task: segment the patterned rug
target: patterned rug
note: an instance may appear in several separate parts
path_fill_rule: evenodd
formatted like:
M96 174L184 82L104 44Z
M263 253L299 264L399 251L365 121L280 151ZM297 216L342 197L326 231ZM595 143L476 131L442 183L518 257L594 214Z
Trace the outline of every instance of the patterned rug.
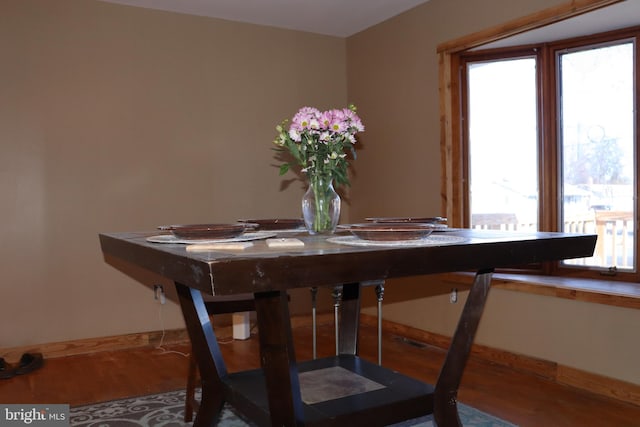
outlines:
M191 426L191 423L184 423L184 406L185 392L183 390L153 395L126 399L78 407L71 407L70 412L70 425L76 427L182 427ZM458 408L461 420L465 427L516 427L512 424L504 421L463 404L459 403ZM221 427L253 427L253 424L242 419L226 404L217 425ZM427 416L393 425L393 427L434 427L431 416Z

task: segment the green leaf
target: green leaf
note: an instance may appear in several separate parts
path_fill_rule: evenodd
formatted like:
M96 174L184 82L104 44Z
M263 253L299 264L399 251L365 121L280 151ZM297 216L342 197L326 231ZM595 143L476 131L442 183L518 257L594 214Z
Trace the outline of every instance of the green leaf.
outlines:
M279 171L279 175L281 176L287 173L289 169L290 165L287 163L282 165L281 164Z

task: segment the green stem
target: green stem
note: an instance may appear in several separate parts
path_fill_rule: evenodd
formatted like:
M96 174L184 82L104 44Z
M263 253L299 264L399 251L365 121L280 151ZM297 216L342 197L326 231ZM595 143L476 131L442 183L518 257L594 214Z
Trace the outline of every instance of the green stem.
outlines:
M332 195L330 191L331 179L323 176L313 175L311 178L311 184L313 187L315 201L316 215L316 220L314 224L314 232L323 232L331 229L331 217L329 212L330 206L330 198Z

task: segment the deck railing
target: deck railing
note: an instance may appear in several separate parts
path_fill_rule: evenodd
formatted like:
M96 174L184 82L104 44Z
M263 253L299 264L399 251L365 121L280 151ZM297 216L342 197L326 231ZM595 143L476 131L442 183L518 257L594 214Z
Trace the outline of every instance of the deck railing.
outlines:
M621 268L631 268L634 264L634 218L632 212L622 211L596 211L595 217L596 223L596 230L598 237L594 256L598 257L602 261L603 265L614 266Z
M629 211L593 211L588 214L568 217L564 223L564 232L575 233L596 233L598 237L593 257L569 262L574 264L589 265L604 267L613 267L625 269L633 268L635 256L634 249L634 234L635 230L633 212ZM472 228L483 229L524 231L529 231L537 229L537 223L520 222L514 213L492 213L490 214L473 214L472 219Z

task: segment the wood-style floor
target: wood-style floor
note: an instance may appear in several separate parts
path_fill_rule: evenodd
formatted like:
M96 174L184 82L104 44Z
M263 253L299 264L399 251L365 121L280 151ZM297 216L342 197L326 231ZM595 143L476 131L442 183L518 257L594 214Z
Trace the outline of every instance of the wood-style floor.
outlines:
M184 388L187 369L187 357L176 352L188 353L188 345L164 346L167 351L151 348L141 348L51 359L46 360L43 368L32 373L0 381L0 403L68 403L72 406ZM537 377L516 372L497 365L471 359L467 366L459 394L459 401L523 427L586 427L591 426L640 427L640 407L612 400L567 387L558 385ZM383 338L383 365L433 384L437 377L444 355L441 349L404 341L401 337L388 334ZM259 367L257 335L246 341L223 340L222 348L229 372ZM376 328L364 325L361 329L360 355L373 362L377 361ZM311 358L311 329L307 325L293 329L298 360ZM318 356L329 356L334 352L333 325L320 325L318 334Z

